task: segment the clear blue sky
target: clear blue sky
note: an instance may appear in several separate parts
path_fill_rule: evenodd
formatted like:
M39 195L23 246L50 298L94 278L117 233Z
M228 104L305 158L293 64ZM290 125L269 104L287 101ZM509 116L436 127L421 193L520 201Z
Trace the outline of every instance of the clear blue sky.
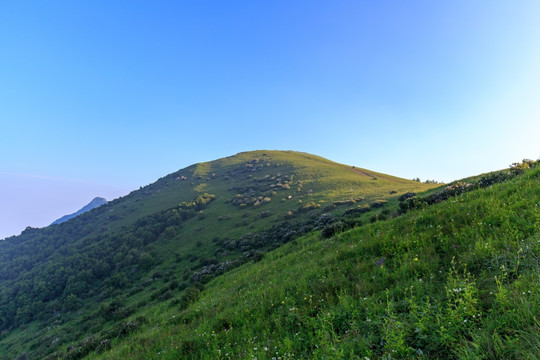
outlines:
M26 226L43 227L62 215L76 211L97 195L113 199L185 166L253 149L278 149L310 152L340 162L407 178L417 177L447 181L501 168L524 158L540 157L540 7L539 1L174 1L22 1L0 1L0 238L21 232Z

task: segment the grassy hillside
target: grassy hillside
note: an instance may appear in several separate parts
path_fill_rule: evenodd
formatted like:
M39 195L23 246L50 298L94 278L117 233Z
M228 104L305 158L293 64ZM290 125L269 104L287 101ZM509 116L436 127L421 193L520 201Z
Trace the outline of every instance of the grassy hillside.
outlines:
M402 215L383 221L377 221L326 237L320 231L315 231L264 255L260 262L250 262L210 281L204 288L191 288L185 304L167 300L140 310L138 319L131 319L124 324L138 324L105 347L101 346L106 339L89 338L78 346L96 342L98 351L90 353L88 359L326 359L416 359L540 359L540 278L539 265L540 243L540 167L532 169L490 174L475 178L473 182L457 182L423 195L408 194L397 207Z
M187 308L208 281L247 262L260 260L265 253L317 228L328 234L388 216L382 207L397 203L397 198L405 192L426 190L434 186L397 178L363 169L338 164L316 156L297 152L257 151L243 153L223 159L194 165L167 176L122 198L63 223L42 229L28 229L19 236L6 239L0 246L0 358L80 358L91 352L95 353L113 349L125 338L144 326L158 326L163 307ZM357 215L337 220L346 211Z

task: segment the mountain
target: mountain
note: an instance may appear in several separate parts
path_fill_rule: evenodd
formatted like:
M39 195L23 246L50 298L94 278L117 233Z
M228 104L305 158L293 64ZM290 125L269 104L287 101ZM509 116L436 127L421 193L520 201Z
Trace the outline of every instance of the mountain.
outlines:
M29 229L0 243L0 358L52 359L185 358L388 358L533 358L538 347L538 323L535 317L540 298L537 259L540 230L538 219L539 170L536 162L523 162L507 170L481 175L447 185L423 184L328 160L314 155L289 151L253 151L190 166L72 220L42 229Z
M72 214L63 216L60 218L54 221L51 225L58 224L62 223L82 214L91 210L98 207L108 203L109 202L105 199L101 197L97 197L92 200L92 201L82 208L76 212Z
M407 192L429 190L435 186L403 179L348 165L339 164L315 155L291 151L252 151L209 162L196 164L168 175L121 198L117 199L65 222L41 229L28 228L19 236L11 237L0 243L0 351L9 359L26 353L29 358L66 357L66 347L89 336L104 336L112 342L116 341L119 329L129 318L163 301L178 300L188 291L248 262L259 260L268 252L309 232L314 228L330 225L336 216L350 209L366 216L375 216L386 202L397 202L397 197ZM370 220L351 218L341 225L352 228Z
M404 194L396 207L385 205L390 214L397 208L399 215L325 235L325 228L302 236L266 254L260 261L248 263L209 282L200 290L194 289L182 297L188 305L163 302L159 313L148 312L136 322L136 330L115 343L111 349L89 358L110 359L124 358L137 359L157 358L182 359L428 359L538 359L540 355L540 269L538 259L540 252L540 162L526 161L507 170L464 179L421 194ZM85 343L81 342L77 345L83 350Z

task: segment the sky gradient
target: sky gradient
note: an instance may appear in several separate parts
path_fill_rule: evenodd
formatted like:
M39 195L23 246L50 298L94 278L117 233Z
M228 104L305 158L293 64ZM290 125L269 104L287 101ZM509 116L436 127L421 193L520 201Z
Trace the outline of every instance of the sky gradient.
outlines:
M297 150L313 153L339 162L407 178L433 179L445 182L506 167L513 162L540 156L540 1L407 1L309 1L158 1L91 1L49 2L13 1L0 4L0 238L19 233L27 226L44 227L61 216L76 211L98 195L111 200L192 164L255 149Z

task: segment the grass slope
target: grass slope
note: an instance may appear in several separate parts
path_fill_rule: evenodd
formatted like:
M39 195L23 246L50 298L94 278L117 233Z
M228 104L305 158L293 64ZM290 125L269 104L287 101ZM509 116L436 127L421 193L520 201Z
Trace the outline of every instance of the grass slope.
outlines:
M150 326L170 303L183 308L208 280L253 259L260 259L264 253L315 227L323 212L338 215L347 209L396 202L397 196L409 191L422 191L433 186L339 164L314 155L289 151L254 151L191 166L169 175L122 198L61 224L41 229L28 229L20 236L10 238L0 244L0 359L11 359L16 357L34 359L81 358L91 351L103 351L112 347L141 326Z
M419 210L410 210L406 214L387 221L380 221L325 238L316 231L266 254L259 262L246 264L211 281L202 292L194 291L188 308L182 308L173 302L163 302L141 311L144 320L138 330L114 341L111 349L89 355L88 359L329 359L415 359L540 359L540 278L538 257L540 253L540 167L510 180L481 189L465 192Z

